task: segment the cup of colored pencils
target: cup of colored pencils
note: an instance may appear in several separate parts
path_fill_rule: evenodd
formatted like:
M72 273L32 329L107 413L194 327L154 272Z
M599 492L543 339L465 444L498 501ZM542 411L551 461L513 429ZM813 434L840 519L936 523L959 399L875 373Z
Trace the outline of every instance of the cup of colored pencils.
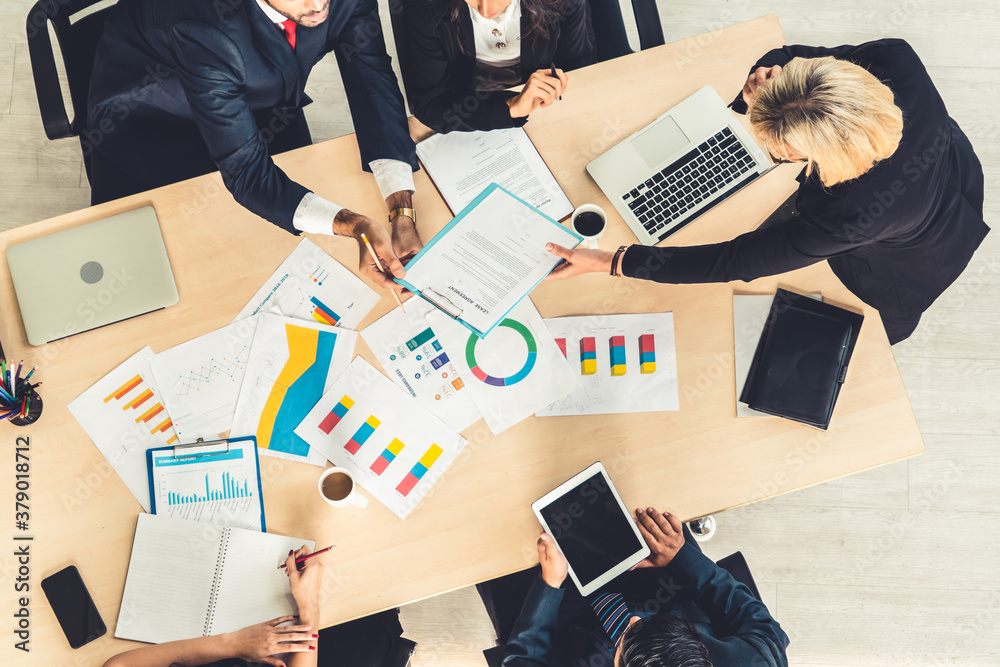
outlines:
M42 401L36 390L42 383L32 383L31 379L38 368L36 364L24 377L20 377L24 368L22 360L15 368L12 362L9 367L5 360L0 359L0 420L5 420L17 426L26 426L37 421L41 414L42 408Z

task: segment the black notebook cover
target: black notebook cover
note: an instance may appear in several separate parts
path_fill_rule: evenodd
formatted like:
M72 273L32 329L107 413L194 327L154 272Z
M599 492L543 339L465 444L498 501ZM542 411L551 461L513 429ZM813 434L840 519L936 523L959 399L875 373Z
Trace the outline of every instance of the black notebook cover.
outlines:
M798 421L824 430L828 428L831 418L863 320L862 315L779 288L775 296L740 399L754 410Z

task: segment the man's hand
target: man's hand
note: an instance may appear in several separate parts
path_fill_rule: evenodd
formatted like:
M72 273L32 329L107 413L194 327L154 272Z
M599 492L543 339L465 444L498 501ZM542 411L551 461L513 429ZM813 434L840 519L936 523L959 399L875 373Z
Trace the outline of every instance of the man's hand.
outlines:
M550 69L540 69L530 75L521 92L516 96L507 101L512 119L525 117L540 107L548 107L562 96L568 87L569 76L561 70L556 69L557 76L553 77Z
M770 68L760 67L749 76L742 92L743 98L748 106L751 104L756 88L765 82L778 76L782 71L781 66L776 65Z
M677 517L667 512L660 512L652 508L643 509L639 507L636 511L636 517L639 530L651 551L651 555L631 568L663 567L670 563L685 542L682 524Z
M269 621L246 627L240 630L224 635L231 648L228 654L250 661L262 662L279 667L284 667L285 663L277 658L269 657L278 654L288 652L303 652L316 650L317 638L309 625L278 626L282 623L295 620L296 616L282 616Z
M415 221L407 215L398 215L390 220L392 246L395 254L404 266L422 249L423 244L416 229ZM399 191L386 198L386 203L390 212L400 208L413 208L412 197L412 191Z
M565 261L556 266L545 279L550 280L556 280L568 278L587 273L596 272L603 272L610 275L611 262L614 256L611 252L589 249L569 249L553 243L548 243L545 250L561 258Z
M405 269L395 253L389 233L384 227L368 217L344 209L335 217L333 228L335 234L354 237L359 246L359 266L360 272L381 287L402 292L404 288L393 281L392 277L405 277ZM371 244L379 261L376 265L361 236L365 235Z
M553 588L560 588L568 573L568 562L565 557L559 550L554 541L550 536L542 532L537 541L537 548L542 571L542 579L549 586Z

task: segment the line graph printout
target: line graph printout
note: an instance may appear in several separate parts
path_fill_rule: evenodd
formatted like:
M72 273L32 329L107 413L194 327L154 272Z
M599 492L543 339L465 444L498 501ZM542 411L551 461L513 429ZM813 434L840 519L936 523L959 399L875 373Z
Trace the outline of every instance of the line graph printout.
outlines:
M259 452L270 456L325 466L327 459L293 431L339 375L349 366L358 334L351 330L265 313L260 315L253 343L250 360L239 397L231 436L256 436Z
M350 470L362 487L404 520L464 448L467 441L362 358L357 356L294 431L335 464Z
M178 437L184 442L193 442L196 438L214 439L231 429L258 319L256 316L234 323L158 354L149 361L157 386L161 387L165 405L173 420Z
M673 313L646 313L597 316L564 317L544 319L545 324L580 376L580 386L568 396L535 413L540 417L551 416L671 411L680 409L675 354Z
M146 465L146 449L177 444L178 439L150 370L149 360L154 354L147 345L71 402L68 408L147 513L151 510Z
M355 329L380 299L380 295L306 237L268 279L236 317L237 321L275 307L284 316L312 322Z

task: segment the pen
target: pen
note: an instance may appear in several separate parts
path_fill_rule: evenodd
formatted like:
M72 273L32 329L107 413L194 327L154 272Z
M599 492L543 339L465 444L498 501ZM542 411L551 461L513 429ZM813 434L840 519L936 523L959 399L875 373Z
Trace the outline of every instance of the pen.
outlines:
M297 566L302 564L307 560L314 557L336 548L335 544L331 546L309 554L303 557L295 559L295 562ZM282 569L286 568L286 564L282 563L277 569Z
M20 374L23 366L23 359L18 365L15 375L14 380L14 385L17 385L19 381Z
M550 76L554 78L559 79L558 75L557 75L555 67L554 62L550 64L551 72ZM561 96L557 99L562 100L562 96Z
M376 267L380 267L381 264L372 246L364 233L361 234L362 238L372 258L375 263ZM395 290L390 290L394 297L402 312L405 313L405 309Z

